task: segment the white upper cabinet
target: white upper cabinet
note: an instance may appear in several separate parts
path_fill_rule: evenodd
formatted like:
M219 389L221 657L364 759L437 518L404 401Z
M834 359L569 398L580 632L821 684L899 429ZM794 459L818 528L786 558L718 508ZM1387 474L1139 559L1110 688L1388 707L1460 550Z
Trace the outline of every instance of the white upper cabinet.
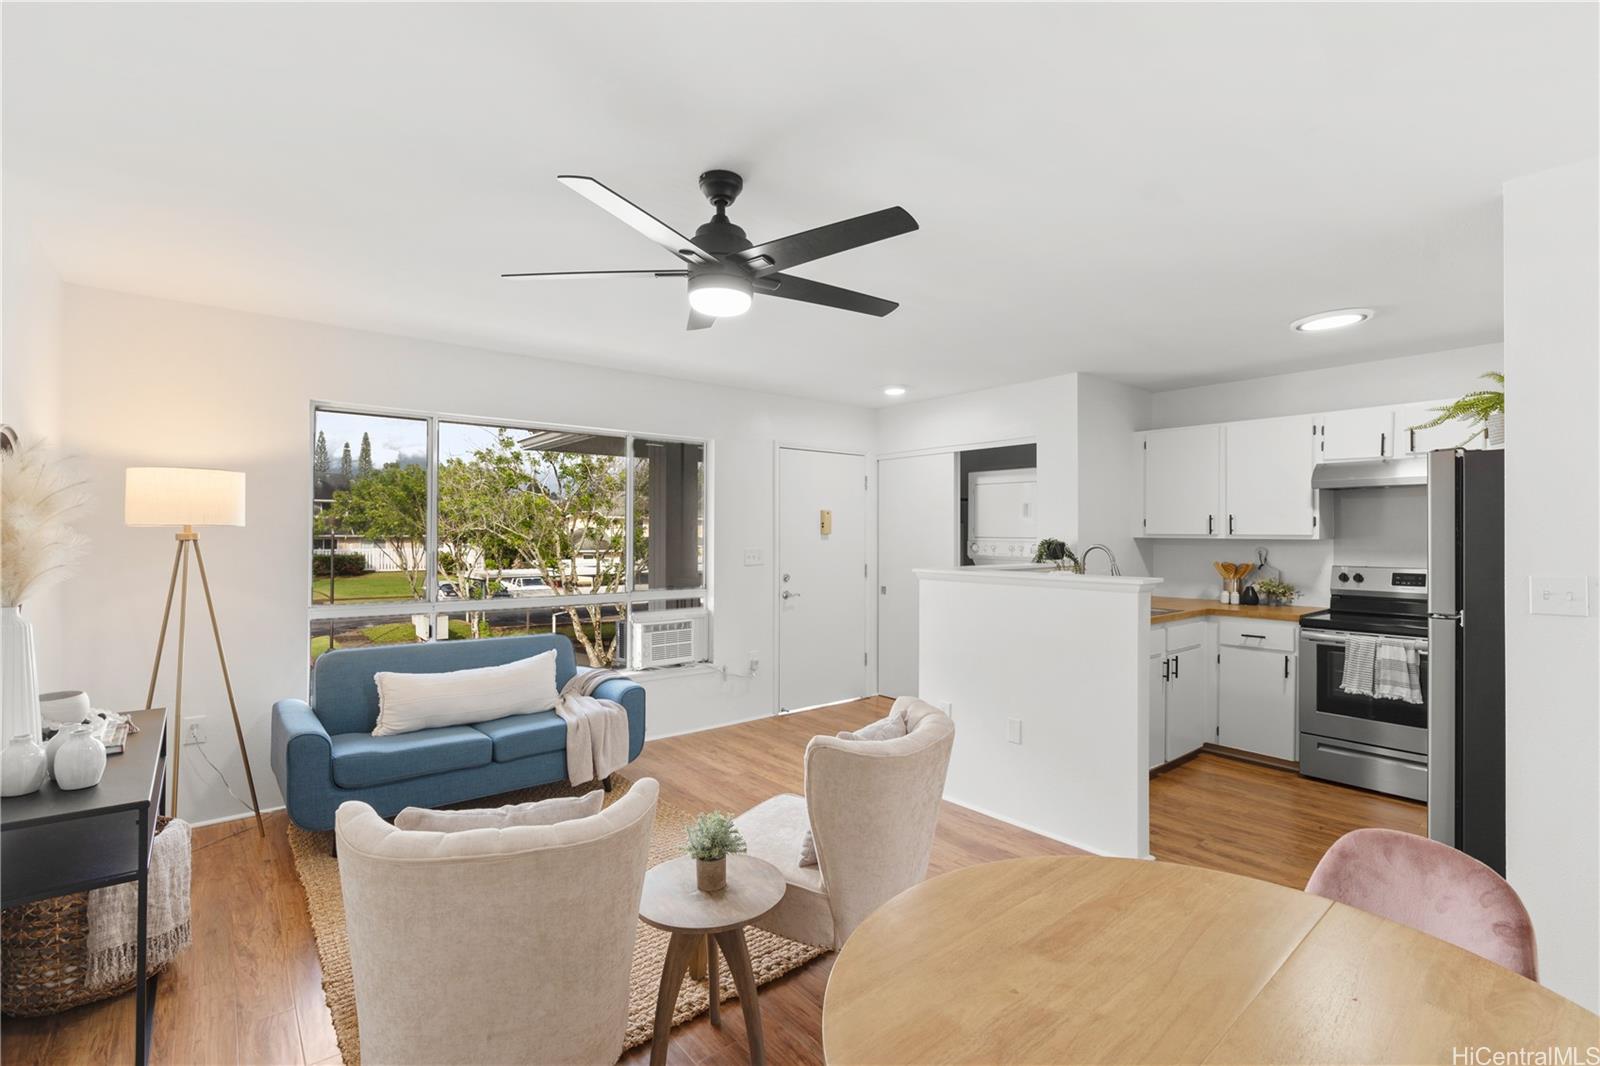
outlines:
M1206 536L1221 532L1220 467L1221 428L1214 425L1152 431L1142 434L1145 473L1143 526L1137 533L1154 536Z
M1394 408L1364 408L1328 413L1316 417L1318 438L1316 459L1321 462L1389 458L1396 455L1396 422Z
M1304 415L1231 423L1224 428L1226 518L1223 533L1232 536L1299 538L1318 536L1317 498L1311 484L1316 458L1316 417Z
M1436 427L1414 430L1409 428L1432 420L1437 415L1437 409L1448 405L1452 401L1441 400L1403 405L1394 409L1397 451L1392 453L1400 456L1422 454L1433 450L1453 448L1483 449L1487 442L1487 430L1482 428L1473 434L1465 423L1452 421Z

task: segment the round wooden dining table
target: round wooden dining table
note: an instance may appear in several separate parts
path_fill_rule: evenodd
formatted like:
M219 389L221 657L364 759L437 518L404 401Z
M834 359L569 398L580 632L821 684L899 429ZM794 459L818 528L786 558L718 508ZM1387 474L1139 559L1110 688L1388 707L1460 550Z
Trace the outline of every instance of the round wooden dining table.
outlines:
M1163 862L1078 856L1008 860L967 868L920 883L884 905L857 928L836 959L824 996L824 1057L829 1064L1302 1063L1483 1063L1478 1050L1576 1048L1576 1063L1596 1062L1590 1049L1600 1045L1600 1018L1540 985L1448 943L1344 904L1247 877Z

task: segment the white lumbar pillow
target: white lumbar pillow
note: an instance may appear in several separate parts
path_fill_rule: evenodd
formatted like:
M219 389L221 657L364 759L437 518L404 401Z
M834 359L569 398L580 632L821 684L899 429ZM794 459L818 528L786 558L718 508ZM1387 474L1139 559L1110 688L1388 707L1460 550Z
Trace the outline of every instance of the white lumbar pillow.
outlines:
M379 698L379 715L372 732L375 737L441 727L487 721L515 714L524 714L553 709L557 703L556 674L556 654L555 650L501 665L442 673L377 672L374 676Z
M544 826L595 815L602 811L604 790L596 789L579 797L561 797L491 809L439 810L411 807L403 809L394 819L394 825L400 830L448 832L485 828L504 829L519 826Z

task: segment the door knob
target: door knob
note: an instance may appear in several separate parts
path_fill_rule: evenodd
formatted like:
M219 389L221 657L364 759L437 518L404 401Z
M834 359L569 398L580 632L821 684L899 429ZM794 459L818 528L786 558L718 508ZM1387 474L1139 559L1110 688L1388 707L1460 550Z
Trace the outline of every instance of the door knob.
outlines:
M792 592L788 590L784 590L782 593L782 598L786 600L792 598L798 598L800 594Z

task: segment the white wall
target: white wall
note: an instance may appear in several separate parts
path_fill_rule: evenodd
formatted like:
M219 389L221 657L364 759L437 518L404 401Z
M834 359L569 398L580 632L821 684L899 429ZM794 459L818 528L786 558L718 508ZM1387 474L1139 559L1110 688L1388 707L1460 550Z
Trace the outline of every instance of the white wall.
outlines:
M174 544L169 530L124 528L121 519L123 469L130 465L205 465L242 470L248 475L248 526L203 530L206 556L262 803L279 802L268 762L271 703L307 691L307 601L310 402L318 400L671 435L707 436L712 439L713 643L719 659L741 672L752 649L764 664L754 681L726 680L708 672L650 679L649 732L655 736L769 714L773 712L773 478L775 441L871 451L873 418L870 411L184 304L68 286L61 361L62 437L85 458L97 506L87 524L95 549L82 574L63 587L63 658L43 684L87 689L99 707L141 706ZM207 752L242 794L243 777L226 724L227 708L206 633L194 633L184 701L188 712L212 717ZM238 811L202 761L185 759L184 814L199 819ZM761 548L767 566L744 567L744 549Z
M1078 549L1104 542L1115 555L1124 575L1150 574L1149 560L1133 536L1142 516L1142 454L1132 446L1132 433L1148 426L1152 413L1151 393L1092 375L1078 375L1077 406L1078 459ZM1105 560L1097 555L1088 565L1093 573L1104 573Z
M1425 495L1422 490L1384 489L1323 493L1322 507L1331 535L1316 541L1258 541L1151 540L1142 542L1151 574L1165 578L1159 595L1213 595L1219 584L1211 564L1215 559L1254 562L1258 544L1268 549L1270 561L1301 593L1298 603L1326 605L1333 562L1401 566L1426 566ZM1307 371L1153 394L1151 428L1205 424L1272 415L1302 414L1361 407L1449 399L1485 385L1478 375L1503 367L1503 345L1492 344L1322 370Z
M1597 215L1600 167L1594 160L1508 182L1505 187L1505 359L1508 418L1506 458L1507 874L1534 918L1543 983L1591 1009L1600 1009L1600 736L1599 619L1595 576L1600 570L1600 492L1595 466L1600 440L1595 421L1600 355L1600 219ZM1587 618L1529 615L1528 580L1532 574L1581 576L1589 582L1590 614Z
M1078 543L1078 440L1077 423L1079 374L1068 374L1037 381L882 408L877 412L876 445L879 455L973 447L1005 442L1034 441L1037 446L1037 532L1041 535Z
M0 342L0 421L13 426L23 444L40 443L59 452L61 392L58 370L63 285L35 237L27 187L6 176L3 182L3 260L0 264L3 294L0 316L3 320L3 338ZM44 589L23 605L23 614L33 623L42 692L57 687L48 683L57 670L60 588Z
M1478 376L1484 372L1501 370L1504 356L1502 344L1491 344L1356 364L1154 393L1151 424L1142 428L1163 428L1283 415L1330 411L1383 404L1453 398L1483 385Z

